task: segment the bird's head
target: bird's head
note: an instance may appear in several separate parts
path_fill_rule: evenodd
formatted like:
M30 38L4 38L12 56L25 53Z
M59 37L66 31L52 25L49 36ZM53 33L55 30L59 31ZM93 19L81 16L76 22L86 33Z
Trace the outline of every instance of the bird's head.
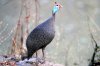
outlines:
M53 13L54 14L59 11L60 8L62 8L62 5L56 2L55 3L52 11Z

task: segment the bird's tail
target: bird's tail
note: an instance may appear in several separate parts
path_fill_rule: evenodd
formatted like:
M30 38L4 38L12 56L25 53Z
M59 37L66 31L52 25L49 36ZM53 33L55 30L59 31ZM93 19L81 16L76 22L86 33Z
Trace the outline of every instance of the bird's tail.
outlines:
M32 57L33 53L32 51L28 51L28 52L27 56L28 54L27 59L30 59Z
M27 56L22 56L21 59L23 60L27 59Z

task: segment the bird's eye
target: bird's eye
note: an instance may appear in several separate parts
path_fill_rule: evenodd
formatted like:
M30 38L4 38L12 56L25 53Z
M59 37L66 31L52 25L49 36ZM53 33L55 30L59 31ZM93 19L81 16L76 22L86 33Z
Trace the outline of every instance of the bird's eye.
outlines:
M56 6L58 6L57 4Z

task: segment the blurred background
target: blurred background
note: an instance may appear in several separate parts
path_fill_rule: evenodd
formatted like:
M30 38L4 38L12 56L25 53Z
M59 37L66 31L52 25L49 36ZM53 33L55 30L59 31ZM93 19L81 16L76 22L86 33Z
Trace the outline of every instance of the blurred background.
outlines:
M26 24L25 18L28 14L30 17L28 21L28 27L29 33L39 24L46 20L47 19L52 15L52 9L55 1L56 1L62 4L63 8L56 14L56 20L55 25L56 31L56 35L53 41L47 46L45 51L46 55L46 60L52 61L56 63L62 64L65 66L88 66L91 58L93 54L94 50L95 44L92 43L91 40L89 28L90 26L90 29L94 37L98 44L99 47L100 43L100 35L99 37L100 29L100 0L36 0L0 0L0 55L10 54L12 45L12 39L14 36L16 32L16 26L18 23L19 18L21 21L21 25L23 22L24 28L24 33L26 30Z

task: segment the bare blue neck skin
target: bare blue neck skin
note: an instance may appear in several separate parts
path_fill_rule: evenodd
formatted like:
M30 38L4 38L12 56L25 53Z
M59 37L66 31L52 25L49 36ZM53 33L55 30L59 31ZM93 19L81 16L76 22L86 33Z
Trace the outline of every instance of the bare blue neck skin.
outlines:
M52 13L53 18L54 16L54 21L55 19L55 14L59 11L59 7L55 5L53 8Z
M58 12L59 8L56 6L54 6L52 11L53 15L57 13L55 12Z

